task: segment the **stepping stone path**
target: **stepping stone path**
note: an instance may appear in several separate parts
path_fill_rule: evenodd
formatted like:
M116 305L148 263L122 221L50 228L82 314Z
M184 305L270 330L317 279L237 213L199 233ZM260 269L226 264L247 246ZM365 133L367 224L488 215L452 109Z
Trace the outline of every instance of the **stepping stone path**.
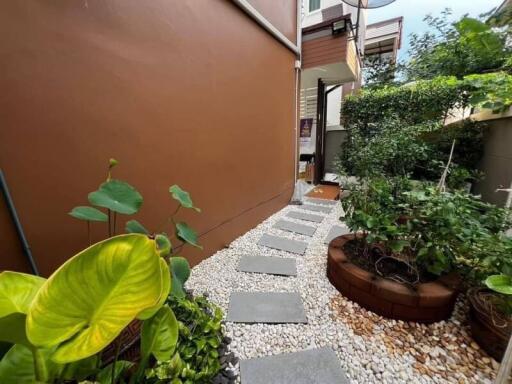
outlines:
M349 384L349 381L344 372L341 368L337 357L334 351L329 348L321 348L292 353L240 361L241 381L244 384Z
M237 292L231 294L228 311L227 322L244 323L269 323L273 324L284 323L307 323L307 319L300 294L298 293L268 292L270 293L253 292L249 293L245 292Z
M264 246L271 248L301 255L304 254L307 248L307 243L302 241L295 240L281 237L265 234L261 238L258 243L259 245Z
M321 223L324 219L325 217L320 215L310 214L297 211L291 211L286 214L287 218L288 217L301 220L313 222L317 223Z
M292 232L308 236L313 236L316 231L316 227L310 226L311 225L300 224L293 222L285 220L280 220L275 223L273 227L276 228L286 231Z
M334 351L329 348L322 348L240 361L241 384L348 384L349 382ZM230 298L226 321L237 323L249 323L286 324L293 323L304 324L308 322L301 296L299 292L232 292ZM242 273L259 273L286 276L297 276L296 258L242 255L237 269ZM308 246L307 242L272 235L264 233L258 242L258 245L303 256ZM317 227L280 219L274 224L273 228L313 237ZM307 199L311 204L303 204L300 209L324 213L330 213L337 202L319 199ZM317 223L322 223L324 216L294 211L289 211L286 216L292 218ZM344 231L348 234L348 229L340 226L333 226L326 239L326 243Z
M331 213L332 209L331 207L324 206L318 205L308 204L304 204L297 207L304 210L305 210L324 213L326 214Z
M309 198L304 201L306 202L323 205L330 206L334 206L340 203L339 202L339 201L328 200L326 199L313 198Z
M286 276L297 276L296 261L294 258L270 257L266 256L253 256L245 255L241 257L238 270L242 272L270 274Z
M350 229L346 227L340 226L332 226L324 241L325 244L329 244L334 238L351 233Z

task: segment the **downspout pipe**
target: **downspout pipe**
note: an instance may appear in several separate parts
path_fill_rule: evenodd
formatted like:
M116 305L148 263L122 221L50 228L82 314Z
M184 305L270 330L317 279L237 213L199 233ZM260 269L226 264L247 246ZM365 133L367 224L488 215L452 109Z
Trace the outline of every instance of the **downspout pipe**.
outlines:
M20 221L8 188L7 183L2 170L0 168L0 186L2 194L5 200L11 217L13 221L20 241L22 246L23 252L28 261L32 271L34 275L39 275L39 272L31 251L30 247L25 235Z
M299 136L300 106L300 85L301 65L301 61L302 33L302 0L296 0L297 7L296 34L296 39L298 50L298 57L295 63L295 143L294 147L295 151L294 172L294 185L296 185L298 180L299 162Z

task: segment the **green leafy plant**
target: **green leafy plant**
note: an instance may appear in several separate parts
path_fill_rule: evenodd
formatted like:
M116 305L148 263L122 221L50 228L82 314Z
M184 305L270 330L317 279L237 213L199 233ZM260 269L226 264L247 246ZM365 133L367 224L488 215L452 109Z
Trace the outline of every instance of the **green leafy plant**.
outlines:
M169 293L171 284L170 273L167 263L161 257L156 240L140 234L130 234L117 236L95 244L71 258L47 279L13 272L0 273L0 318L1 340L15 344L2 359L0 371L10 373L15 369L9 365L15 362L22 377L15 375L17 382L36 382L46 383L78 371L77 367L82 366L112 342L130 322L136 319L151 319L163 305ZM0 381L7 382L13 377L0 377ZM96 365L92 365L86 375L94 372Z
M193 383L204 384L209 383L221 370L218 351L222 341L221 323L223 315L221 309L212 304L204 297L188 298L171 296L168 302L179 320L179 336L175 355L169 360L160 362L153 368L147 371L146 376L148 380L158 379L166 382L179 383Z
M494 28L483 21L465 16L453 23L448 20L451 14L450 10L446 10L439 16L426 15L425 19L430 29L422 35L412 34L410 40L410 56L408 62L402 64L402 69L408 80L428 79L442 75L455 76L460 79L469 74L481 73L501 68L510 54L510 49L506 43L509 31L499 28Z
M363 233L361 256L367 257L371 248L378 247L381 255L399 260L406 263L420 275L424 273L441 275L464 263L475 268L476 264L487 265L494 260L487 258L479 263L475 262L484 256L492 239L499 237L510 224L507 210L483 202L476 197L462 191L441 192L438 187L423 183L413 183L405 179L394 179L375 178L366 180L354 189L350 195L343 203L346 212L345 221L352 231ZM504 263L506 248L495 249L494 257Z

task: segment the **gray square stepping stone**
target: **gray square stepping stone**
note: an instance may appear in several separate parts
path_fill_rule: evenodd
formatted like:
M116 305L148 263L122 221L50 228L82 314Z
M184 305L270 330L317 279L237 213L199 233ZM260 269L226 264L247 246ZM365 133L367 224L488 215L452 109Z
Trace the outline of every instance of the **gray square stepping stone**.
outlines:
M339 201L325 199L315 198L309 198L304 201L306 202L310 202L316 204L324 205L329 206L334 206L340 203L339 202Z
M301 220L314 222L317 223L321 223L324 219L325 217L323 216L312 214L305 213L297 211L291 211L286 214L287 218L288 217Z
M307 243L305 242L291 239L275 236L267 234L263 234L261 238L258 243L258 245L264 246L275 249L297 254L304 254L307 248Z
M243 255L240 260L238 270L242 272L257 273L272 274L276 275L293 276L297 276L296 264L296 260L292 258L269 257L265 256L255 256Z
M300 224L293 222L284 220L280 220L274 224L274 227L282 230L296 233L308 236L313 236L317 228L309 225Z
M319 348L293 353L276 355L240 361L241 383L246 384L347 384L350 383L345 373L341 367L337 356L333 350L329 348Z
M350 229L346 227L336 225L331 228L324 241L325 244L329 244L334 238L351 233Z
M332 210L332 208L330 207L319 205L308 204L304 204L300 206L298 206L298 208L310 211L325 213L330 213Z
M227 317L227 321L239 323L269 323L273 324L282 323L307 323L307 319L300 294L298 293L281 293L271 292L267 293L253 292L236 292L231 294L230 299Z

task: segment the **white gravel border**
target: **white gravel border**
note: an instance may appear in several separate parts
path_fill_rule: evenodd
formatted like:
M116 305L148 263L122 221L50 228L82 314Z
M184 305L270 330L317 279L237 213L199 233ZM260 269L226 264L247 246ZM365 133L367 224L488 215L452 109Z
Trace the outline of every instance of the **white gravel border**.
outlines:
M332 297L342 296L329 282L326 276L326 263L327 247L324 240L332 226L340 223L339 218L343 212L340 204L336 204L330 214L314 213L327 218L319 224L292 219L284 215L290 210L300 210L300 206L288 206L273 215L253 229L231 243L229 247L216 253L193 268L191 276L186 286L197 294L208 293L210 299L227 312L230 292L299 292L302 297L309 323L305 325L293 324L276 325L262 324L241 324L225 323L225 333L232 338L231 350L241 359L245 359L298 351L310 348L329 346L336 351L342 367L354 384L381 383L491 383L490 377L482 372L476 371L470 379L461 374L448 375L448 380L439 375L426 375L413 368L416 359L410 354L391 354L379 337L371 338L359 336L341 319L334 318L330 305ZM297 277L286 277L238 272L236 268L240 258L244 254L273 256L280 257L294 257L297 261ZM264 233L305 241L309 244L306 254L301 256L260 246L256 243ZM281 218L303 224L313 225L318 228L313 237L306 236L280 230L272 227L275 222ZM382 319L383 327L378 326L377 332L384 332L386 326L395 326L398 322ZM361 315L361 322L366 322L365 317ZM360 308L354 303L353 308Z

